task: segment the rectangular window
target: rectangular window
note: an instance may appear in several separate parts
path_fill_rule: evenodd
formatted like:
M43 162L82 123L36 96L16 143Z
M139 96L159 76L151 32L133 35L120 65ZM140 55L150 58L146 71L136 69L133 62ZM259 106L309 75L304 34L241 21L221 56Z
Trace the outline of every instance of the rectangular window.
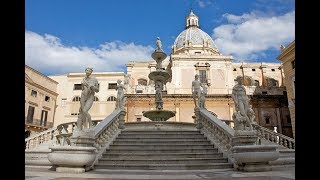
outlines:
M291 61L292 70L293 69L295 69L295 60Z
M66 106L66 104L67 98L62 98L61 101L61 105L62 107Z
M45 101L48 102L50 101L50 97L49 96L45 96Z
M82 90L81 84L74 84L74 86L73 90Z
M271 71L275 71L275 69L271 69Z
M117 83L109 83L108 85L108 89L116 89L117 85Z
M32 123L33 121L33 119L35 107L31 106L29 106L28 110L27 119L27 123Z
M286 115L287 123L290 124L291 124L291 119L290 115Z
M233 71L237 71L236 67L235 69L234 67Z
M41 113L40 126L46 126L47 121L47 117L48 111L44 110L43 109Z
M252 69L252 71L256 71L256 69Z
M206 70L199 70L199 79L201 83L207 83L207 75L206 77L207 73Z
M270 117L268 116L266 116L265 119L266 124L270 124Z
M139 118L141 117L137 118L137 122L141 122L141 118Z
M37 91L32 90L31 92L31 96L36 97L37 97Z

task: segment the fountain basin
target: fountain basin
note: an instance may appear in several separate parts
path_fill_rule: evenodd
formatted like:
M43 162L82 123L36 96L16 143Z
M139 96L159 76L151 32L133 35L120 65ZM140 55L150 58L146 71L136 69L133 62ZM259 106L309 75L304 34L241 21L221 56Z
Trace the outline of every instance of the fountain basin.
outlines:
M153 110L149 111L145 111L143 112L143 116L148 118L153 121L165 121L175 116L175 111L161 110Z
M152 53L152 58L157 61L161 61L165 59L167 56L164 52L160 50L157 50Z
M169 73L163 70L156 70L158 71L154 71L150 73L148 77L150 77L148 78L154 81L159 81L164 82L170 78L170 77Z

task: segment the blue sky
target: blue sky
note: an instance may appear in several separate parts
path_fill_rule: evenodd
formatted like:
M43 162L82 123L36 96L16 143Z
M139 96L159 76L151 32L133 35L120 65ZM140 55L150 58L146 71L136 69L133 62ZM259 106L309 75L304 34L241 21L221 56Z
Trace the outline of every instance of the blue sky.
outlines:
M169 55L175 39L185 28L185 18L189 13L191 7L199 19L200 28L211 36L221 53L225 55L232 55L235 62L280 62L275 58L279 53L279 46L282 44L286 45L295 39L295 0L243 0L239 1L231 0L110 0L27 0L25 7L25 38L26 64L47 75L75 72L83 72L85 66L91 66L96 71L125 71L125 64L129 61L152 61L151 54L155 47L155 42L157 35L161 38L164 50Z

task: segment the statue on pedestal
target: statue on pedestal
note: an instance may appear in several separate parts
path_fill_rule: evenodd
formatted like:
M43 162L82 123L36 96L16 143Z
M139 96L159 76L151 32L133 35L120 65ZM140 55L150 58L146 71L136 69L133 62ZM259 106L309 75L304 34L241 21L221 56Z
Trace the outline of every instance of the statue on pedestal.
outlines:
M198 107L199 101L201 94L201 82L199 80L199 75L197 74L195 75L195 79L196 80L192 81L192 93L194 101L195 107ZM198 103L196 102L198 99Z
M239 123L246 125L250 129L248 130L253 130L251 123L251 120L250 120L248 115L249 105L249 99L248 99L244 85L242 84L243 80L241 76L238 76L236 79L238 83L234 86L232 91L232 95L231 95L235 103L236 112L233 114L236 119L234 120L238 122L238 123L235 122L235 129L239 129L236 126L236 124L240 124ZM249 112L251 118L253 117L250 113L252 113L253 112Z
M115 109L119 109L124 110L125 106L125 101L126 99L124 95L125 88L123 84L120 83L123 82L119 79L118 81L117 79L117 84L118 84L116 88L117 92L116 106Z
M159 37L157 37L156 44L157 47L155 51L164 51L162 49L162 45L161 41Z
M205 86L204 85L202 90L201 93L199 100L199 107L202 108L206 108L205 104L207 92L207 87Z
M91 128L92 123L91 119L91 115L88 112L91 107L92 107L94 99L95 92L99 92L99 87L97 79L94 77L90 77L93 71L93 69L89 67L88 66L85 70L86 75L84 79L82 80L81 85L82 89L80 103L80 107L79 114L77 122L77 127L80 131L81 130L84 128L89 129L87 128Z

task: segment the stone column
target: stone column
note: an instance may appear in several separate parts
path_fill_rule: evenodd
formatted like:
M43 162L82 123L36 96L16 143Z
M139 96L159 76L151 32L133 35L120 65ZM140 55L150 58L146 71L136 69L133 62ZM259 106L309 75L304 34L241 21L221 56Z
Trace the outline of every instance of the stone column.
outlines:
M284 87L284 77L283 66L281 65L278 69L280 70L281 74L281 83L280 87Z
M266 68L266 65L263 65L261 62L260 70L261 68L262 78L262 86L263 88L266 87L265 82L266 84L264 74L265 73L265 69L263 68Z
M175 103L175 107L176 115L175 116L176 122L180 122L180 103Z

